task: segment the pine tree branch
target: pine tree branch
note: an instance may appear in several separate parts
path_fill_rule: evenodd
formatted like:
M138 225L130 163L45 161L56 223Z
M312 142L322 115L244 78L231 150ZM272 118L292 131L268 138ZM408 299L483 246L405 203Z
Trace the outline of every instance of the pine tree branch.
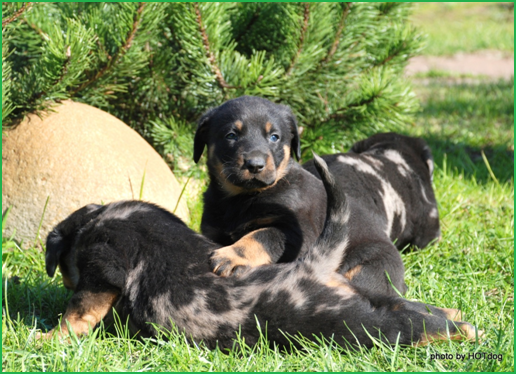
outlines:
M237 88L230 85L226 82L216 61L215 56L211 50L208 36L205 29L203 25L202 18L199 7L198 2L194 3L195 12L197 17L197 21L202 37L203 45L211 68L215 75L216 75L217 81L222 88Z
M66 59L61 70L61 74L60 75L49 87L54 87L61 83L66 75L68 71L68 67L70 63L71 57L71 50L70 46L68 46L65 53L66 57ZM36 94L34 94L28 102L33 102L39 99L43 96L47 94L48 91L43 91Z
M147 3L139 3L139 7L136 12L133 19L133 25L127 36L125 43L120 47L113 57L109 58L109 60L106 65L99 70L94 76L87 81L82 84L70 93L71 97L75 95L82 90L99 79L108 71L112 68L121 57L123 57L128 50L131 46L134 38L139 27L141 22L141 15Z
M23 6L16 12L10 17L5 20L2 20L2 27L4 27L14 21L23 13L31 7L35 3L31 2L28 2Z
M337 110L332 114L322 121L320 122L325 123L329 121L329 120L336 119L342 119L346 118L346 114L341 112L347 110L350 108L354 108L359 107L364 105L368 105L374 102L374 101L382 96L382 92L380 91L379 93L374 95L368 99L360 101L356 103L351 104L345 108L342 108Z
M344 28L345 22L350 11L352 3L344 3L344 8L342 14L337 31L335 37L334 41L331 48L326 57L323 61L325 64L329 62L335 53L337 49L340 42L340 37Z
M394 51L394 53L393 53L388 56L382 61L373 65L376 67L379 66L382 66L386 64L395 57L401 53L406 46L406 43L404 42L401 47Z
M290 65L286 73L287 76L290 76L296 63L298 58L302 51L304 44L306 31L308 27L308 24L310 16L310 3L305 3L304 8L304 18L300 36L300 39L298 49L293 59L292 60Z
M357 40L351 45L349 49L353 49L354 47L360 43L362 43L365 38L366 34L366 32L363 32ZM378 21L384 17L385 17L388 12L385 12L379 11L378 15L375 18L376 21Z
M259 18L261 10L262 9L258 6L255 12L246 26L245 30L241 32L238 36L235 37L235 42L238 44L243 36L249 32L249 31Z

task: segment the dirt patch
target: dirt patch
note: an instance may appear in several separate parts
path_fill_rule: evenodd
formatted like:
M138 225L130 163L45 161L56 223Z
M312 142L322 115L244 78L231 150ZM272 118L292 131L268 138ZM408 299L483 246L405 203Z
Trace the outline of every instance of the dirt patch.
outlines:
M499 78L509 79L514 76L514 53L510 56L499 51L483 51L469 54L463 53L459 53L453 56L418 56L411 59L406 69L406 75L411 76L417 73L425 73L432 70L443 71L460 74L484 75L494 79L501 79Z

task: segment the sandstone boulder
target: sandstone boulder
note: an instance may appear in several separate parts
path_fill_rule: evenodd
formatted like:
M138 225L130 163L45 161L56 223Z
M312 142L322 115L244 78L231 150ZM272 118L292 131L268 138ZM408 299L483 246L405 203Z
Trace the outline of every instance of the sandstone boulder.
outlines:
M101 110L84 104L67 101L60 105L54 106L53 111L42 113L42 119L35 115L30 115L19 125L11 130L5 130L2 139L2 209L4 213L11 206L5 235L10 235L16 229L16 239L34 240L48 196L49 200L39 235L44 239L53 226L75 210L89 203L106 203L119 200L139 198L141 182L144 176L142 200L155 203L171 211L175 209L182 188L177 181L169 168L156 151L135 131L115 117ZM184 220L188 220L189 213L183 195L175 213Z

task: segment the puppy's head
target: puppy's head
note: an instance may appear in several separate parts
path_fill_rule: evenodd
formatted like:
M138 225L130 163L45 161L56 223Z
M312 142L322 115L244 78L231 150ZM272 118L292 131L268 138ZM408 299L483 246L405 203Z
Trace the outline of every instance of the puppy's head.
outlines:
M79 277L74 250L74 246L75 240L81 228L95 216L100 213L101 205L90 204L76 211L69 216L55 227L49 234L46 241L46 250L45 257L46 269L48 276L53 277L56 269L59 265L63 278L63 282L66 288L73 290L77 285Z
M290 109L286 106L275 104L265 99L251 96L244 96L226 102L220 106L208 111L200 118L194 141L194 161L198 162L205 148L208 147L208 165L211 177L215 178L224 191L230 195L263 190L273 185L287 173L291 154L300 159L300 144L296 120Z

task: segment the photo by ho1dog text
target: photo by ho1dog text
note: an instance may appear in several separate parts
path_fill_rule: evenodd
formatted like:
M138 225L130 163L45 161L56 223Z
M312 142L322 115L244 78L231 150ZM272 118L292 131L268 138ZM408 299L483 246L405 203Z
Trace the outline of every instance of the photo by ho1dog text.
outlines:
M326 209L326 193L311 161L302 167L291 158L300 156L300 145L296 120L289 108L258 97L244 96L227 102L205 113L200 119L194 142L194 161L198 162L206 146L210 183L204 197L204 209L201 226L202 233L224 247L215 251L211 259L214 272L224 276L238 274L246 268L265 264L288 262L304 256L322 231ZM433 164L430 149L423 140L390 133L377 135L355 144L350 153L323 156L334 175L338 186L346 194L351 216L349 222L349 248L340 260L339 272L361 291L393 296L406 291L403 262L398 251L408 245L423 247L440 236L438 211L431 183Z
M321 158L316 157L314 166L320 174L328 199L328 208L323 231L302 258L290 262L257 267L242 273L240 277L220 277L213 273L209 265L210 254L221 246L191 230L173 214L152 204L136 201L127 201L104 205L88 205L78 210L56 226L47 238L46 263L48 275L53 276L57 266L62 271L64 285L74 291L60 326L38 338L50 338L55 332L64 338L68 333L67 322L76 334L85 334L115 310L133 334L143 337L158 335L154 323L167 329L176 328L194 342L203 341L209 347L232 348L238 331L247 344L255 344L260 338L259 324L271 343L289 347L293 336L300 334L315 341L320 336L335 339L341 346L347 343L371 346L373 337L393 344L397 342L403 345L423 345L434 340L457 339L475 339L476 330L471 324L461 321L460 310L444 309L395 297L363 295L348 279L337 272L340 261L349 249L351 210L345 195Z

